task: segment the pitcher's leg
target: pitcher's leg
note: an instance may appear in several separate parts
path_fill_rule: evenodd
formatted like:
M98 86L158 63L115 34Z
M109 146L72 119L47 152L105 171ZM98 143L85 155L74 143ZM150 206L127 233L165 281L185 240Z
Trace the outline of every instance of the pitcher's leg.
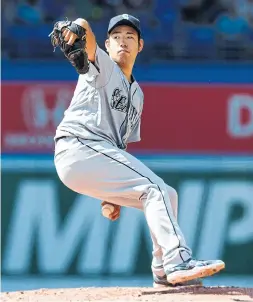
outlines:
M151 268L155 284L156 287L158 285L156 284L161 284L168 285L168 283L166 279L166 275L163 266L163 256L162 249L157 242L157 241L154 235L150 229L150 234L152 241L152 259ZM166 185L168 194L169 194L171 201L174 217L177 212L178 203L177 200L177 194L176 190L171 187ZM136 203L136 200L130 201L121 197L113 201L118 203L116 204L126 205L126 204L130 207L132 207L143 211L143 207L142 203Z
M162 249L157 242L157 241L154 235L150 229L150 234L152 241L152 256L151 269L153 276L154 282L153 286L156 287L167 286L169 285L167 281L166 276L163 265L163 256ZM176 190L171 187L166 185L168 194L169 194L171 201L173 211L174 215L175 216L177 212L178 204L177 198L177 194ZM124 205L128 204L128 206L138 209L143 211L143 207L142 203L136 203L136 200L130 201L125 199L121 197L122 198L115 199L113 200L119 204Z
M127 152L120 150L105 142L91 142L87 145L82 145L80 142L77 147L73 148L60 158L60 160L56 160L57 171L64 184L74 191L97 198L106 200L109 202L118 204L117 199L122 197L128 200L143 204L144 211L148 225L163 253L163 265L169 282L176 283L183 281L191 280L197 277L211 275L224 267L224 263L193 261L191 259L191 251L185 242L184 237L174 216L169 195L165 183L148 168L142 163Z
M155 280L156 277L161 278L165 276L165 272L163 266L163 256L162 249L158 244L155 237L154 236L151 231L151 236L153 244L152 263L151 267L153 274ZM178 213L178 195L175 189L172 187L166 184L166 187L171 203L172 210L175 218L177 221Z
M153 233L157 240L158 245L161 247L163 256L163 265L166 272L170 267L188 260L191 256L191 251L186 244L184 237L175 218L172 210L171 203L169 196L167 192L165 183L161 180L158 180L156 185L149 186L147 196L143 196L144 208L144 212L146 216L148 224Z
M191 251L186 244L182 233L177 223L172 210L170 198L165 183L147 167L137 159L125 151L116 148L105 142L94 142L84 145L76 140L76 153L73 147L65 157L61 157L61 163L56 160L57 170L60 177L66 186L79 193L87 195L114 203L119 204L118 201L121 197L124 198L125 205L128 206L127 199L131 202L142 203L145 215L148 225L158 244L162 249L164 266L173 266L187 260L191 257Z

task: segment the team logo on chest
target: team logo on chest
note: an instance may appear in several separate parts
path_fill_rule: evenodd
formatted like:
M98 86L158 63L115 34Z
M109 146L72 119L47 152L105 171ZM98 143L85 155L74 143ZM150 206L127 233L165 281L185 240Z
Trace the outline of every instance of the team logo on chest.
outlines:
M111 108L122 112L126 113L127 111L128 100L126 96L123 95L122 90L118 89L120 88L115 88L117 89L114 89L111 100Z

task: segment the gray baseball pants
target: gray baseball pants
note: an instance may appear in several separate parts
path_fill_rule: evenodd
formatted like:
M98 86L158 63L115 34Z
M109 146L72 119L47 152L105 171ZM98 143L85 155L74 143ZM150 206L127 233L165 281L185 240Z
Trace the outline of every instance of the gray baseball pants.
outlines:
M123 206L143 209L144 213L150 232L153 245L153 249L152 272L160 276L164 275L168 269L191 258L192 251L187 245L176 219L177 213L177 195L174 189L165 184L163 180L159 177L140 161L130 154L116 147L105 141L91 141L73 137L65 137L58 140L55 147L55 164L58 175L62 182L69 188L75 192Z

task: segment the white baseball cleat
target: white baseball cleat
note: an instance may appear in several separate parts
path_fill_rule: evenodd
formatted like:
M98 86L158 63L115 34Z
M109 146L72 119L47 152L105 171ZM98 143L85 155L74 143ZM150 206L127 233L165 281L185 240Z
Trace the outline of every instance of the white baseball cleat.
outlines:
M183 263L172 268L168 271L166 272L167 276L167 280L169 284L175 285L175 284L187 282L198 278L202 278L210 276L217 273L221 270L225 268L225 264L223 261L219 260L199 260L189 259L189 260Z

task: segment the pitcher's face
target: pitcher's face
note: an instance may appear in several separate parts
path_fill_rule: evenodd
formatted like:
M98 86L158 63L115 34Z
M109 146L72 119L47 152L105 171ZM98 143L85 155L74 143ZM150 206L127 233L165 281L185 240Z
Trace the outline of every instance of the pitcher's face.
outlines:
M143 40L139 39L137 31L133 28L129 26L122 25L117 27L113 29L109 36L109 37L106 41L106 48L110 56L114 61L120 65L134 64L136 58L138 54L143 48Z

